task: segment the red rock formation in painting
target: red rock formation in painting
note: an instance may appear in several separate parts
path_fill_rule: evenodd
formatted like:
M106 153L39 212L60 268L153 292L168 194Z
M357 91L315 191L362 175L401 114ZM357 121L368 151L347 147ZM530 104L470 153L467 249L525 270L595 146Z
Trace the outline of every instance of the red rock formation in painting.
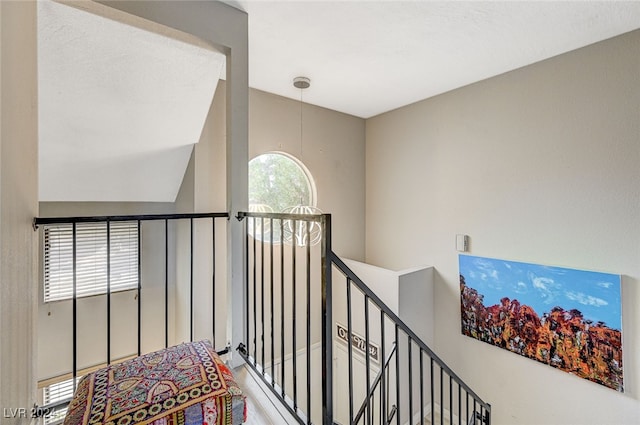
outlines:
M585 319L580 311L574 309L567 311L560 307L556 307L540 316L529 306L521 305L519 301L502 298L499 304L485 307L483 297L478 291L466 285L464 276L460 275L461 297L462 333L466 335L502 348L620 391L623 389L621 331L609 328L602 322L595 323Z

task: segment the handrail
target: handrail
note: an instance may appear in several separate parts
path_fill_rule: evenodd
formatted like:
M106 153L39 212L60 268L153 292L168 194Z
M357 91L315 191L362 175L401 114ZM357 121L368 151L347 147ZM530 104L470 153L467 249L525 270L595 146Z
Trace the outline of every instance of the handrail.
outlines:
M394 341L390 352L382 367L379 371L371 386L369 391L355 417L353 423L357 424L360 420L365 412L366 408L370 401L369 401L373 396L378 385L382 379L382 375L387 369L392 358L396 351L397 344Z
M167 214L153 214L131 215L96 216L82 216L60 217L35 217L33 220L33 227L36 231L39 225L52 224L86 223L99 222L140 221L163 220L185 219L206 218L218 218L229 217L229 212L221 212L217 213L189 213Z
M237 212L236 218L240 221L247 217L272 219L283 220L311 221L317 222L321 222L329 214L303 214L281 213L250 212Z

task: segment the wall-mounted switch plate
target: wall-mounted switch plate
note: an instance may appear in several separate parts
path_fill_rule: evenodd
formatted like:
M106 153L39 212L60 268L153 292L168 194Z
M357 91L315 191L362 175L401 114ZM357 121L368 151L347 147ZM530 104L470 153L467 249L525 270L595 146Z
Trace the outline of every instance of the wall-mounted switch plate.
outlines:
M467 252L469 248L469 239L468 235L461 234L457 234L456 237L456 250L460 252Z

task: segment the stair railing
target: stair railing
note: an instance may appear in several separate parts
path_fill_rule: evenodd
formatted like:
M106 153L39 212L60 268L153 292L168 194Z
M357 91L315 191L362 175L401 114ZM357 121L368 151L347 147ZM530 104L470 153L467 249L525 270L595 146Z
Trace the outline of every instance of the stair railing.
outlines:
M385 410L389 410L389 415L381 414L381 416L386 424L390 423L395 413L395 404L390 410L389 408L387 382L389 378L389 365L396 351L396 344L394 343L391 350L384 363L383 368L379 371L372 384L366 397L357 413L353 423L358 424L369 407L370 411L370 405L373 401L375 393L379 385L381 386L380 395L380 410L385 406Z
M428 420L430 424L444 423L463 425L472 419L481 418L478 424L490 425L491 406L485 402L432 351L415 332L411 329L369 288L361 280L338 256L332 253L331 259L334 266L344 277L347 306L347 318L350 328L363 328L367 343L366 368L371 368L369 353L373 351L369 345L379 343L379 350L383 357L387 346L396 346L395 363L390 363L391 378L387 380L388 395L396 407L395 414L395 423L399 425L409 423L424 423ZM363 323L351 325L351 317L357 309L364 313ZM378 418L367 415L366 424L379 423L386 423L384 414ZM335 298L340 298L339 281L334 277L333 281ZM357 374L356 367L349 365L349 376ZM357 417L349 416L354 419L348 423L356 424ZM334 314L339 315L337 308Z
M239 213L237 218L245 223L245 343L238 347L239 353L300 424L386 424L394 422L399 425L420 423L462 425L473 423L489 425L491 408L434 353L413 330L408 327L331 249L331 215L311 215L260 213ZM380 409L374 409L374 395L380 395ZM356 413L354 404L357 400L365 400Z
M69 275L63 277L72 279L72 290L68 297L57 301L71 303L71 332L70 356L55 350L48 352L47 356L55 356L57 364L66 365L68 373L56 378L62 379L71 378L73 391L81 376L89 370L115 363L137 355L184 341L194 341L194 338L210 338L213 344L226 338L216 338L216 323L227 322L216 300L216 288L222 285L220 276L216 274L216 265L223 263L216 253L216 228L222 226L230 216L225 212L211 213L159 214L63 217L37 217L33 219L34 232L41 228L43 242L47 237L47 233L57 231L68 239L59 243L67 252L58 255L69 260ZM81 365L80 359L88 356L79 336L79 325L84 321L98 322L97 312L91 311L91 318L86 317L86 309L80 309L87 296L79 293L80 255L83 251L81 233L94 232L104 237L105 261L105 286L102 291L92 295L94 299L104 299L106 316L104 320L105 327L95 327L92 337L105 341L105 354L97 364ZM117 238L114 243L114 229L121 223L128 223L135 236L136 264L130 265L130 272L136 275L135 285L125 290L135 293L135 321L131 324L136 330L134 340L126 340L118 336L114 320L117 310L123 307L114 299L116 291L112 286L113 276L119 272L113 269L112 251L117 253ZM188 295L183 329L179 332L170 328L171 305L176 297L169 289L178 285ZM154 341L145 341L146 350L143 346L143 328L150 329L151 323L144 320L143 310L149 311L153 308L163 313L164 323L159 325L164 337ZM56 412L63 414L71 400L71 394L64 399L41 406L34 406L35 416L52 416ZM147 261L162 265L164 273L162 283L143 275L142 263ZM129 345L131 351L128 356L115 358L113 346L116 342ZM194 256L199 256L201 268L206 263L210 268L210 275L203 275L196 279ZM176 276L170 276L170 270L179 260L185 269L180 284ZM142 249L145 239L148 246L153 245L143 235L154 235L153 241L160 244L159 249L148 248L148 252ZM154 292L162 294L161 299L147 304L142 299ZM218 342L218 354L225 354L229 349ZM210 323L195 321L196 316L210 319ZM205 328L210 325L210 331L199 330L196 336L196 327ZM177 249L178 237L183 241L182 249ZM143 280L147 283L153 283L155 287L143 287ZM205 312L202 304L208 304Z

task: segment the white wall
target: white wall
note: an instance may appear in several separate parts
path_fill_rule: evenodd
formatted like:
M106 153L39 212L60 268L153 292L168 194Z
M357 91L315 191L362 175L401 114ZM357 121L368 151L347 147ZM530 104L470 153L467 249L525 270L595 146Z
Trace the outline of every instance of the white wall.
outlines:
M35 401L35 306L37 290L37 236L31 226L32 218L38 214L37 193L37 109L36 4L31 2L0 2L0 240L0 409L29 409ZM27 423L28 419L14 417L2 418L2 424Z
M640 422L640 314L636 311L640 301L640 115L640 30L606 41L375 117L367 121L366 162L366 262L389 268L401 268L416 264L432 264L435 268L436 352L493 406L493 424L636 424ZM461 335L457 255L454 238L458 232L471 235L470 254L623 274L624 383L627 391L623 394Z

